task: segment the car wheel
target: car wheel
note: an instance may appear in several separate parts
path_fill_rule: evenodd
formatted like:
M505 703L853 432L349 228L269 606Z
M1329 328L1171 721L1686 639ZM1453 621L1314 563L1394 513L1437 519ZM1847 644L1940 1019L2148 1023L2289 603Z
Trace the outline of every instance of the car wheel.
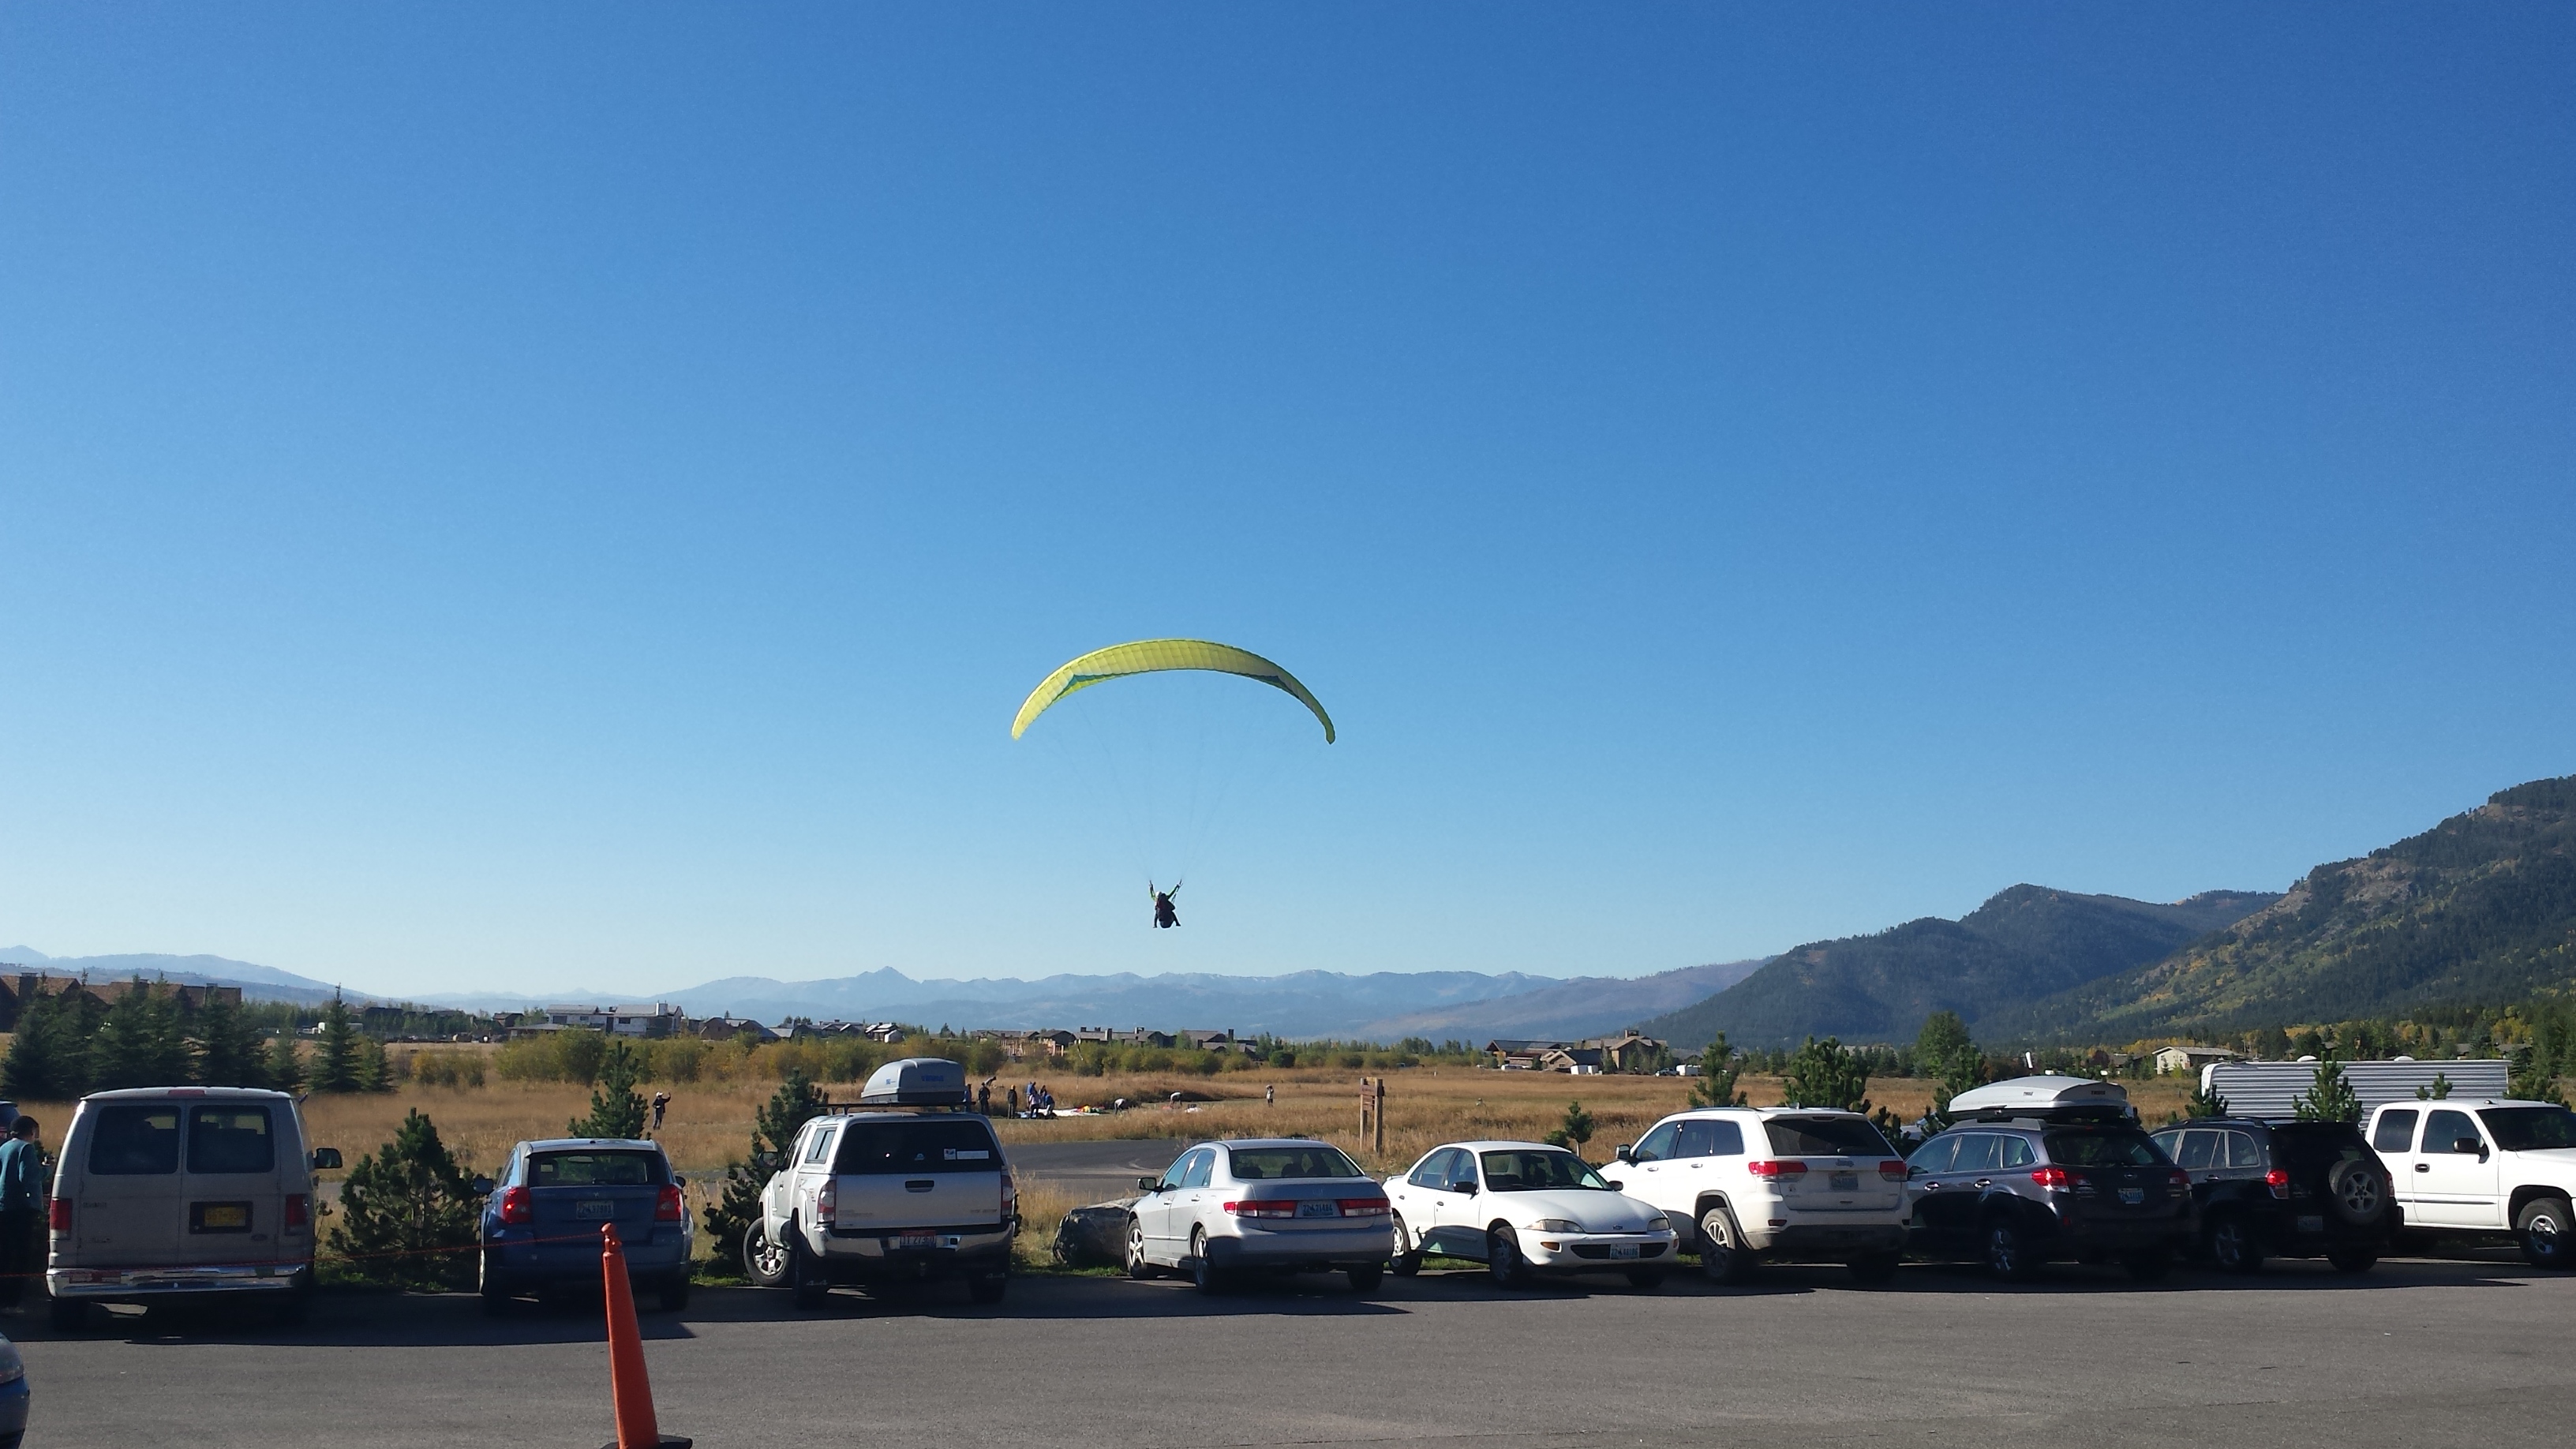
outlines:
M90 1316L90 1305L86 1300L54 1298L49 1301L49 1322L52 1329L60 1333L78 1333L86 1327Z
M1532 1276L1528 1263L1519 1247L1516 1232L1506 1224L1496 1224L1489 1228L1487 1235L1487 1260L1490 1277L1497 1286L1516 1289L1525 1286Z
M1203 1228L1194 1228L1189 1245L1193 1284L1200 1293L1212 1296L1222 1292L1226 1285L1224 1278L1215 1267L1209 1254L1206 1235Z
M821 1265L807 1244L800 1224L792 1220L786 1226L786 1259L785 1278L794 1307L808 1310L822 1307L828 1299L830 1285Z
M2132 1251L2122 1256L2122 1264L2130 1277L2137 1282L2153 1282L2162 1280L2167 1274L2170 1262L2170 1253L2162 1246Z
M1632 1288L1641 1291L1656 1291L1662 1287L1667 1274L1661 1269L1629 1269L1625 1275Z
M2371 1165L2356 1159L2346 1159L2336 1163L2328 1174L2328 1197L2334 1213L2348 1224L2357 1227L2376 1226L2389 1207L2388 1186L2380 1171Z
M767 1233L764 1219L755 1217L746 1229L743 1247L743 1261L747 1280L755 1287L776 1288L784 1284L788 1265L785 1247Z
M1382 1264L1371 1264L1346 1270L1350 1286L1354 1293L1365 1295L1376 1292L1381 1285L1385 1270Z
M2534 1266L2547 1269L2565 1269L2576 1263L2576 1242L2570 1242L2570 1203L2566 1198L2542 1197L2529 1202L2517 1216L2515 1225L2525 1259Z
M1740 1231L1725 1206L1713 1204L1700 1218L1698 1227L1700 1262L1704 1276L1711 1282L1726 1285L1741 1284L1749 1278L1753 1265L1752 1255L1744 1246Z
M1997 1216L1988 1221L1981 1237L1981 1261L1988 1272L1997 1278L2009 1281L2025 1281L2037 1275L2039 1264L2023 1227L2008 1216Z
M1004 1274L995 1274L970 1280L969 1285L970 1298L973 1303L981 1305L997 1305L1005 1299L1009 1278Z
M493 1254L487 1251L478 1255L478 1289L482 1311L488 1316L500 1317L507 1314L513 1306L510 1286L496 1271Z
M1391 1259L1392 1271L1399 1277L1414 1277L1420 1272L1423 1257L1402 1219L1399 1215L1394 1222L1398 1250Z
M2359 1273L2368 1271L2374 1267L2380 1258L2376 1252L2358 1248L2343 1248L2330 1250L2327 1257L2334 1270L2345 1273Z
M1140 1220L1131 1215L1125 1251L1125 1270L1130 1279L1147 1280L1159 1276L1159 1271L1146 1256L1146 1244Z
M1887 1282L1895 1276L1900 1263L1900 1254L1893 1252L1869 1253L1853 1259L1846 1265L1853 1278L1862 1284L1878 1284Z
M2211 1222L2206 1234L2206 1247L2213 1264L2222 1271L2239 1275L2257 1273L2263 1265L2264 1255L2250 1225L2241 1213L2230 1212L2220 1215Z
M661 1311L671 1313L684 1312L689 1305L691 1293L691 1280L689 1272L684 1269L663 1281L658 1292L658 1303Z

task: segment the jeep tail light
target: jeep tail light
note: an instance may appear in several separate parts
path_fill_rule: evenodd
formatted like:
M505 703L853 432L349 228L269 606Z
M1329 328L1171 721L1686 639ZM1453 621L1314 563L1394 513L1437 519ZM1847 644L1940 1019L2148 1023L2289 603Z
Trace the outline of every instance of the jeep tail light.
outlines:
M1909 1176L1908 1164L1902 1159L1888 1159L1880 1162L1878 1166L1878 1174L1884 1179L1895 1181L1905 1181Z
M290 1230L308 1229L310 1219L310 1198L301 1194L287 1196L284 1203L284 1226Z
M1799 1160L1755 1160L1747 1163L1747 1171L1755 1177L1770 1180L1788 1179L1793 1180L1800 1178L1808 1171L1807 1164Z
M499 1202L499 1218L504 1225L527 1225L534 1221L532 1190L525 1186L511 1186L502 1191Z
M2285 1169L2276 1167L2267 1171L2264 1176L2264 1181L2274 1197L2286 1199L2289 1195L2289 1175Z
M69 1232L72 1228L72 1199L54 1196L49 1203L49 1230L53 1232Z
M682 1191L677 1185L665 1183L661 1188L657 1200L654 1218L656 1222L681 1222L684 1218L684 1207Z
M1340 1199L1336 1201L1342 1217L1354 1217L1387 1216L1391 1214L1391 1201L1384 1197Z
M1227 1201L1222 1204L1223 1210L1230 1215L1241 1218L1294 1218L1298 1205L1294 1200L1256 1200Z
M2068 1170L2060 1166L2048 1166L2037 1169L2030 1174L2031 1180L2037 1185L2047 1190L2058 1191L2070 1190L2074 1181Z
M828 1228L836 1221L837 1180L827 1178L818 1189L816 1197L816 1211L818 1223Z

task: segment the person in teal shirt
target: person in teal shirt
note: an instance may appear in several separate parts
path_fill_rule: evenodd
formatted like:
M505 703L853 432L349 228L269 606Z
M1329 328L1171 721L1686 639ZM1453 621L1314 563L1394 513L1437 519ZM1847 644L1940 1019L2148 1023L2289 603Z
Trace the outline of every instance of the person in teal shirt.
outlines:
M38 1241L44 1206L43 1151L35 1118L21 1115L12 1123L7 1140L0 1143L0 1306L14 1308L21 1303L30 1284L43 1270Z

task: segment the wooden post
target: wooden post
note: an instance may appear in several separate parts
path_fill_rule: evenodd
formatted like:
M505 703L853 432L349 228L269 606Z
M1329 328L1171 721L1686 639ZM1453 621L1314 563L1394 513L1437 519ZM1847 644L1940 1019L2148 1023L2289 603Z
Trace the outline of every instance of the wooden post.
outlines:
M1385 1151L1385 1083L1382 1076L1376 1080L1373 1091L1374 1152L1382 1158Z
M1370 1090L1370 1078L1362 1077L1359 1083L1359 1141L1364 1148L1369 1139L1372 1101Z

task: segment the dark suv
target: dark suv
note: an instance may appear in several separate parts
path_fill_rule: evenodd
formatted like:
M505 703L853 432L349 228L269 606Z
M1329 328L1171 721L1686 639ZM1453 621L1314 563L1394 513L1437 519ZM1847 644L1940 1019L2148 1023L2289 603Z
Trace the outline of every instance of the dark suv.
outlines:
M2258 1271L2267 1256L2324 1257L2339 1271L2363 1272L2375 1265L2398 1228L2400 1215L2386 1169L2353 1123L2212 1118L2195 1120L2156 1131L2153 1139L2191 1178L2202 1225L2199 1246L2217 1268L2238 1274Z
M2051 1121L2028 1117L1987 1117L1959 1124L1932 1137L1909 1158L1910 1248L1928 1258L1978 1261L1999 1278L2034 1277L2050 1260L2103 1261L2116 1258L2140 1281L2162 1277L2174 1248L2192 1241L2195 1217L2189 1177L2133 1122L2124 1117Z

